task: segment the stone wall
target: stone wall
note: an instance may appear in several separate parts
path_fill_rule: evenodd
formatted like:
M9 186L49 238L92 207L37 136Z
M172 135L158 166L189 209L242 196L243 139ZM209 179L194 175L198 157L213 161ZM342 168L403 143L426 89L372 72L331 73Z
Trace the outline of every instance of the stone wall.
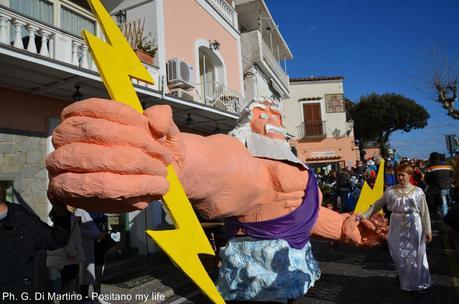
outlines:
M13 185L14 197L14 202L29 206L42 220L47 221L48 205L46 192L48 183L47 172L45 165L45 161L47 153L47 140L46 135L40 132L31 132L0 128L0 180L10 180L14 181Z

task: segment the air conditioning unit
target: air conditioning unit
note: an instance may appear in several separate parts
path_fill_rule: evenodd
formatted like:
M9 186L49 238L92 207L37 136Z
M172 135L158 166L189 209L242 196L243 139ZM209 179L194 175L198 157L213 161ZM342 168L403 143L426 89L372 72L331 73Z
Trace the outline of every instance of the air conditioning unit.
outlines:
M194 100L194 96L190 94L191 93L186 91L186 90L180 88L176 88L171 90L171 94L174 96L185 100L192 101Z
M193 67L189 65L185 62L177 58L168 61L167 66L167 79L169 88L172 89L178 88L187 90L194 87L193 82L194 84L194 71Z

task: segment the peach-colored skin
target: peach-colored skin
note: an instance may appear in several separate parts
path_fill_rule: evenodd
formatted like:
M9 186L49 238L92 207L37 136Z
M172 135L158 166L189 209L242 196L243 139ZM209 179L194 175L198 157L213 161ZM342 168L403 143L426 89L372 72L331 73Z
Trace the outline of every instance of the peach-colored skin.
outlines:
M69 106L62 111L62 123L53 133L53 143L56 149L47 159L47 166L50 174L49 195L54 199L88 209L110 212L123 212L145 208L151 200L159 198L168 191L169 186L166 180L166 166L172 163L191 202L201 213L210 218L236 216L242 221L259 221L271 219L285 214L293 210L301 204L309 173L303 168L278 161L253 157L240 141L230 136L218 134L206 137L179 132L172 119L171 107L162 105L149 108L142 114L123 104L101 99L89 99ZM358 222L355 217L348 214L339 214L322 207L313 234L325 238L344 241L359 245L375 245L380 237L369 221Z

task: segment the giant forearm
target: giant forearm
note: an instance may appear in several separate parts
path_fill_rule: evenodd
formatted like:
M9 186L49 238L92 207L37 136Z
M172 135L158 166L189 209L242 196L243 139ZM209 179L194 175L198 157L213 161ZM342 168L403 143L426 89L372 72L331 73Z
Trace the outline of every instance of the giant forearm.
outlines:
M385 229L388 225L384 222L379 223L375 222L371 222L367 220L359 221L356 216L349 214L339 214L327 208L321 207L318 220L311 233L315 236L332 240L338 240L347 243L360 246L372 246L379 243L383 239L385 238Z
M342 229L344 221L346 216L333 211L330 209L324 207L320 207L318 220L316 224L313 229L312 234L315 236L332 240L340 240L342 236Z
M250 154L246 148L236 139L226 135L217 135L206 137L191 134L183 133L184 148L185 152L183 164L179 170L179 176L186 193L195 207L205 215L210 218L245 214L254 205L266 199L273 191L269 170Z

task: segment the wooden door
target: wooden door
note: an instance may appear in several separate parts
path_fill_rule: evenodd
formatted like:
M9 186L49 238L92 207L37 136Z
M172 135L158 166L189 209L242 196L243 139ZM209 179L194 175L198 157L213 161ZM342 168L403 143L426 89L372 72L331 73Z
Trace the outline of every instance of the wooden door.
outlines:
M319 136L324 135L323 128L323 124L321 116L321 110L320 103L310 103L306 104L303 104L304 123L305 131L304 136Z

